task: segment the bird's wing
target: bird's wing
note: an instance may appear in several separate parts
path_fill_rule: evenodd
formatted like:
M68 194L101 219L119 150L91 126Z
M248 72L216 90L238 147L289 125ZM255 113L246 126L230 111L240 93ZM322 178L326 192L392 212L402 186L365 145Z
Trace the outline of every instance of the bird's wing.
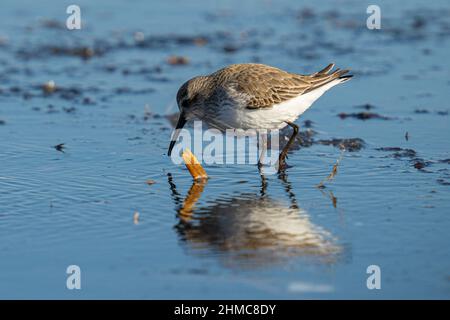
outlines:
M276 68L258 64L250 65L238 65L230 66L223 76L223 83L226 83L239 93L245 96L247 101L247 108L252 109L267 108L272 106L294 98L300 95L314 90L330 82L343 76L349 70L340 70L338 69L330 73L335 64L330 64L321 71L308 75L302 75L290 73L284 71Z

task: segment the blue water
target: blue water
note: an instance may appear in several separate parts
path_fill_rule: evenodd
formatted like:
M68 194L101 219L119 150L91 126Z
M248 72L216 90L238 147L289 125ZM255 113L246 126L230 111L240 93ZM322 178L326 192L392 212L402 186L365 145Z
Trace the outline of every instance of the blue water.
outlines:
M447 63L450 50L450 6L448 1L419 2L377 1L382 11L382 30L366 29L366 1L222 1L95 1L80 1L83 29L69 32L65 27L67 1L2 1L0 19L0 298L144 298L148 299L229 298L319 299L352 298L450 298L450 193L449 149L450 123L450 68ZM206 185L194 185L185 167L174 165L166 155L172 126L165 116L176 112L175 95L182 82L196 75L207 74L229 63L256 61L300 73L313 72L333 61L340 67L352 69L355 77L346 84L332 89L297 121L312 120L316 140L335 138L362 138L366 147L353 153L317 143L291 152L285 177L267 176L265 186L254 165L205 165L210 178ZM355 107L367 104L375 106L372 111L391 120L339 118L338 114L364 111ZM81 268L81 290L66 289L66 267L75 264ZM366 285L368 265L381 267L381 290L368 290ZM77 54L57 54L49 48L93 48L94 56L84 60ZM337 176L322 189L316 188L341 156ZM51 80L66 90L44 95L39 86ZM171 54L190 58L187 65L173 66L165 62ZM378 149L394 147L415 150L414 157ZM51 147L64 142L64 153ZM420 159L426 166L420 169L413 167ZM194 202L196 207L187 211L187 204ZM134 212L139 212L139 221L133 221ZM179 214L188 211L188 217Z

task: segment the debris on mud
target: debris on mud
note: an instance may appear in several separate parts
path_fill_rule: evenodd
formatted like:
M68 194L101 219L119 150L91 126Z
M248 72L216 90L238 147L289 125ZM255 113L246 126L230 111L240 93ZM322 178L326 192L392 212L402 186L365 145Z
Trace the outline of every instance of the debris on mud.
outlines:
M52 80L49 81L43 85L42 84L42 89L44 93L48 94L53 93L56 89L56 85L54 81Z
M228 53L228 54L237 52L239 49L239 47L237 45L233 44L227 44L223 46L222 49L224 53Z
M351 152L360 151L363 147L364 149L365 143L363 139L357 138L340 139L334 138L335 139L321 140L317 141L318 144L327 145L331 145L335 147L337 147L342 150L345 150Z
M133 222L135 225L139 224L139 219L140 215L139 212L135 211L137 212L134 212L133 217Z
M448 181L442 178L440 178L436 180L439 184L447 186L450 186L450 181Z
M427 109L422 108L420 109L415 109L414 112L416 114L430 114L431 112L431 111ZM435 115L436 114L440 116L445 116L449 115L449 111L447 110L437 110L439 111L435 111Z
M429 164L421 159L415 159L413 163L414 168L419 169L417 170L421 170L428 166Z
M52 29L64 29L65 27L65 25L61 23L61 22L57 20L44 18L39 21L39 23L43 28Z
M126 76L133 75L145 75L149 76L155 74L159 74L163 71L161 66L160 65L156 65L154 66L146 66L134 68L128 67L122 68L122 74ZM104 70L110 73L115 71L118 67L110 66L105 67L101 69Z
M58 144L52 147L54 148L58 151L64 153L65 151L64 152L65 148L65 144L63 143L59 143L61 144Z
M310 20L316 18L316 13L311 8L307 7L306 7L299 10L296 15L297 20L302 23L308 20Z
M64 47L52 46L54 47L48 47L52 54L57 55L75 56L84 59L89 59L96 55L102 55L102 51L100 50L89 47Z
M401 159L408 158L412 166L416 169L423 171L427 167L431 165L431 162L418 157L417 158L417 153L415 150L406 148L394 147L382 147L374 149L378 151L390 152L392 153L388 156L397 159Z
M361 120L380 119L381 120L392 120L392 118L375 113L369 112L359 112L355 113L339 113L338 116L339 117L342 119L351 118L353 118Z
M45 46L33 48L23 48L18 51L17 54L20 58L28 60L38 58L44 58L50 56L70 56L77 57L81 58L85 60L89 59L95 56L102 56L107 49L99 47L97 48L85 46L74 46L72 47L68 46L52 45L48 45L50 46Z
M189 64L190 61L189 58L182 56L171 56L167 58L167 63L170 65L185 65Z
M114 93L117 94L121 95L122 94L146 94L153 93L155 90L152 88L135 89L128 87L119 87L114 89Z
M39 97L56 97L64 100L68 100L72 101L83 96L84 93L89 92L98 92L99 90L95 87L83 89L75 86L65 87L57 86L53 80L52 80L42 85L36 85L32 86L32 89L39 90L42 92L38 93L36 91L23 89L28 98Z
M167 35L161 34L163 35L157 35L147 36L133 45L143 48L151 48L158 49L176 46L187 46L191 45L198 46L203 46L210 42L211 38L214 38L214 35L206 35L200 34L188 35L166 34ZM123 44L122 43L122 47L125 48L129 47L131 45Z
M303 123L303 127L308 128L312 128L314 123L313 121L309 120L305 120Z
M398 147L379 147L381 148L377 148L374 150L387 152L391 152L393 153L389 156L396 158L403 158L407 157L408 158L412 158L416 156L416 151L412 149L406 149Z
M63 111L69 114L71 114L75 113L77 109L74 107L63 107L63 109L62 107Z
M51 80L47 82L42 84L31 84L27 86L20 87L15 85L4 91L5 92L0 91L0 95L7 97L12 96L20 97L26 100L34 98L56 98L65 100L69 100L72 102L80 102L85 103L86 101L90 103L94 100L90 98L83 95L90 93L99 93L101 90L97 87L94 86L82 88L77 86L70 86L64 87L56 85L55 81Z
M416 114L428 114L430 113L429 110L425 109L415 109L414 112Z

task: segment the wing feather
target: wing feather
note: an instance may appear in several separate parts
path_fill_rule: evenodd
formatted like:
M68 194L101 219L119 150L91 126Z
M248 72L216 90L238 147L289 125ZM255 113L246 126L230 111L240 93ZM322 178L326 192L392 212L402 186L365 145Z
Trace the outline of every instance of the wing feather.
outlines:
M303 75L286 72L280 69L260 64L237 64L217 71L214 75L218 85L238 92L247 98L246 107L250 109L268 108L306 93L314 90L324 85L341 77L349 71L337 69L330 73L335 64L330 64L318 72L308 75Z

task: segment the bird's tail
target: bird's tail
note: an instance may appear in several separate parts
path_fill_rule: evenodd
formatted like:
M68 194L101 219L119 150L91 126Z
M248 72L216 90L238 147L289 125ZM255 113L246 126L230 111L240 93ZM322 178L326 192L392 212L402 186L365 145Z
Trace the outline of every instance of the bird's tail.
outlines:
M354 75L347 74L350 70L346 69L342 70L338 68L331 72L335 65L333 62L323 69L317 72L310 75L309 79L313 85L309 89L308 91L311 91L337 80L341 83L348 81Z

